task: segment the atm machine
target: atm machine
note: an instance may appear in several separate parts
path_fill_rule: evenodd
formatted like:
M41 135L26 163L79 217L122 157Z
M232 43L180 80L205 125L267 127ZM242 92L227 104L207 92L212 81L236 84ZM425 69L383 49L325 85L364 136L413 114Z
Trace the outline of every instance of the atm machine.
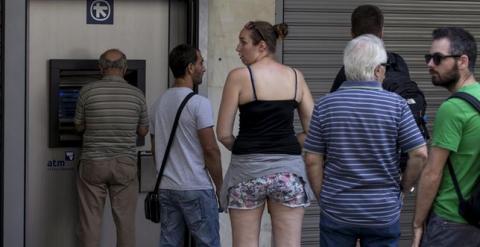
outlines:
M77 133L74 127L74 119L76 103L81 88L88 83L101 79L101 75L97 64L97 60L56 59L49 60L49 68L50 72L49 79L49 96L49 148L68 147L81 147L81 135ZM127 60L127 70L124 78L130 84L138 88L145 93L145 72L146 60ZM137 139L137 146L144 146L144 138Z
M81 133L77 132L74 126L74 121L76 104L81 88L86 85L101 79L102 76L98 67L98 61L91 59L49 59L49 140L48 142L49 148L66 148L70 150L74 147L77 151L82 145L82 137ZM154 188L156 171L151 153L144 151L138 151L138 168L139 194L146 193ZM124 78L128 83L138 88L145 94L146 60L127 60L127 69ZM54 169L60 169L68 167L72 163L74 163L77 152L73 151L65 151L65 160L51 160L48 165ZM145 137L137 137L137 145L139 148L145 145ZM105 210L109 207L107 202Z
M75 182L75 167L78 161L81 138L74 130L73 121L75 106L80 88L87 83L98 79L101 75L97 69L97 58L105 49L118 48L125 52L128 59L127 81L144 92L149 107L162 91L169 87L169 80L173 79L168 69L168 51L179 43L189 43L206 52L207 46L206 39L199 41L199 27L208 28L208 0L155 0L147 1L115 0L114 21L112 25L91 25L86 23L85 16L86 1L54 0L29 0L21 2L29 8L17 8L18 16L11 10L9 15L26 21L26 25L18 25L15 30L22 32L18 27L26 27L23 32L25 45L17 47L26 54L17 58L26 59L24 67L14 67L25 71L14 74L14 79L22 75L26 77L25 92L19 102L25 102L26 106L12 111L23 111L17 115L25 117L24 139L19 135L17 146L25 149L25 162L19 162L15 155L5 155L8 164L4 177L16 179L7 182L8 192L15 188L15 193L5 193L3 200L6 210L2 218L8 220L9 228L3 229L3 236L8 236L4 246L49 247L75 246L77 212ZM152 162L147 153L141 156L140 180L141 184L137 206L137 246L155 246L159 238L159 225L148 222L143 215L143 200L153 178L147 176L154 173ZM106 204L102 230L102 247L115 246L115 232L112 217ZM150 148L149 138L138 138L137 143L143 152ZM199 92L206 92L207 85L203 85ZM209 35L205 28L201 33Z

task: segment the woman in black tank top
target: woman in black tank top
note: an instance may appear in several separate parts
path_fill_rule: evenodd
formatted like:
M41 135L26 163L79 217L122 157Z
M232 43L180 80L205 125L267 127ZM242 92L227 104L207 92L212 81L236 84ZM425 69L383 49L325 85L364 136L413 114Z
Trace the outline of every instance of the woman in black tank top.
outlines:
M283 39L287 34L287 24L272 25L264 21L247 22L240 34L236 50L246 67L232 70L226 80L219 112L217 127L218 140L232 152L232 160L226 175L222 192L222 207L229 208L233 238L233 246L258 246L261 218L266 202L272 219L272 228L275 246L300 246L304 207L309 205L310 193L301 152L301 147L307 131L313 109L313 102L311 94L301 72L295 69L283 65L274 59L277 38ZM292 183L281 188L277 182L270 184L260 184L267 177L282 182L286 177L293 178ZM235 137L232 132L237 110L240 110L239 134ZM294 115L297 111L303 132L296 134L294 130ZM270 194L261 192L263 186L275 190ZM277 198L278 194L283 195L284 200ZM294 188L299 190L292 195ZM293 196L295 203L288 198ZM236 193L243 190L245 194Z

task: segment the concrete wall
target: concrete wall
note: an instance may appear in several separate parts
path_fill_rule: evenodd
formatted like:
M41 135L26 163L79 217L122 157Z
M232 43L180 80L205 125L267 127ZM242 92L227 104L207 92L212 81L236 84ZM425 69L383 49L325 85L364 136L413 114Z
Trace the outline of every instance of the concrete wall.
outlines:
M212 103L216 118L218 112L218 108L220 104L223 87L228 72L234 68L244 66L240 60L235 49L238 42L238 34L248 20L262 20L274 22L275 18L275 0L264 0L260 1L250 0L233 1L217 0L209 0L209 7L208 55L207 65L208 81L208 96ZM222 214L220 223L222 242L222 246L231 246L231 233L230 222L227 214ZM270 219L265 212L263 219L260 246L271 246L271 233ZM228 167L230 159L230 152L222 147L222 161L224 173Z
M78 149L48 148L48 59L97 59L101 52L109 48L118 48L124 51L129 59L146 59L146 92L147 102L150 106L157 96L167 88L168 24L168 0L143 0L139 1L115 0L114 25L86 25L86 1L74 0L31 0L29 5L28 82L27 94L28 98L27 154L26 229L26 247L53 247L74 246L77 217L77 196L75 188L74 164L67 162L65 167L52 169L46 166L49 160L64 160L64 151L70 150L75 151L78 158ZM138 246L150 246L158 241L159 225L147 222L143 216L143 202L144 194L140 195L137 208L137 238ZM102 246L115 246L115 237L113 223L109 209L105 210ZM148 137L146 146L150 146Z

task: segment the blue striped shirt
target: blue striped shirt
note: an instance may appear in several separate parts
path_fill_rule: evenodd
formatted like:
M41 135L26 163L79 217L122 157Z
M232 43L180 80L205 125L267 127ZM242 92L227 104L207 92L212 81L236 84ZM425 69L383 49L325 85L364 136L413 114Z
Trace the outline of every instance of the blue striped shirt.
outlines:
M383 226L391 224L399 219L401 206L400 193L400 176L399 163L400 151L407 152L423 146L425 142L417 126L406 101L397 94L382 90L381 84L377 82L359 82L345 81L340 90L319 99L315 106L308 135L304 145L304 151L326 155L323 183L320 199L322 212L333 219L340 222L358 226Z

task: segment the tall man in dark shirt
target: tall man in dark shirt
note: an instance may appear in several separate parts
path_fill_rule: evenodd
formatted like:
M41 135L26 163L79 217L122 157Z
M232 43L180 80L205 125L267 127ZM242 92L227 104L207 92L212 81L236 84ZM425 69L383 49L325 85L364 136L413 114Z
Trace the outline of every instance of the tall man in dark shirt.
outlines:
M402 57L396 53L387 51L387 57L385 77L382 83L382 87L384 90L396 93L406 100L409 107L413 115L416 124L425 139L429 139L429 136L424 116L427 104L423 93L418 86L410 77L408 66ZM352 13L351 18L351 34L353 38L366 34L371 34L376 36L381 39L383 38L384 18L382 11L375 5L359 5ZM335 79L330 91L331 92L337 91L343 84L346 79L344 66L342 66ZM408 157L407 153L401 153L400 167L403 172L406 168Z
M352 39L364 34L372 34L376 36L381 39L383 38L384 21L384 17L382 12L377 6L371 5L361 5L356 8L352 13L351 18L351 33ZM395 60L395 64L402 67L401 69L406 71L408 78L401 78L404 80L410 80L408 73L408 67L405 62L403 58L399 55L395 53L391 52L387 52L388 62L392 62L389 60ZM330 90L330 92L336 91L343 83L346 79L344 67L342 67L338 73ZM385 85L382 86L385 88ZM388 80L388 74L387 77Z
M126 82L123 78L127 68L126 56L119 49L111 49L103 53L99 60L99 65L103 78L87 85L82 88L77 102L75 118L75 126L78 131L83 132L83 142L77 179L77 188L79 196L79 222L78 242L80 247L90 247L99 246L101 233L101 224L105 200L108 193L111 203L113 217L116 225L117 235L117 247L135 247L135 214L137 199L138 186L136 160L136 143L137 135L144 136L148 133L148 122L147 109L144 95L142 91Z

